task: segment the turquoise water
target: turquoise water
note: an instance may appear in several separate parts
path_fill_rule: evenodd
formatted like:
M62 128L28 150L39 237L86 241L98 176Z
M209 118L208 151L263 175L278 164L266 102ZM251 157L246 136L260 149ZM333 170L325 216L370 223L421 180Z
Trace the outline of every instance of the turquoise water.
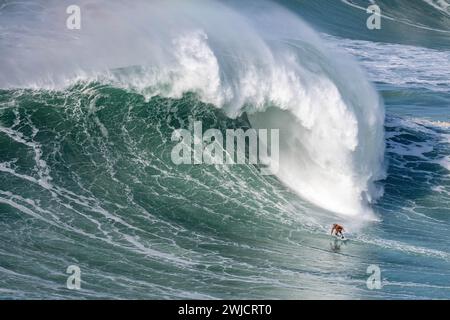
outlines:
M316 1L244 2L139 2L130 7L118 1L82 3L83 27L79 33L64 30L65 2L2 2L0 14L0 299L82 299L105 298L155 299L450 299L450 234L450 62L449 13L432 1L377 1L387 17L379 32L365 29L366 12L354 6L368 7L369 1ZM278 175L264 176L256 165L216 166L177 166L171 162L172 130L191 127L197 119L207 128L227 129L276 127L281 129L281 160L285 160ZM66 268L73 264L81 269L81 290L68 290ZM367 268L373 264L381 269L382 289L369 290ZM348 229L348 242L335 241L328 236L330 226L338 221Z

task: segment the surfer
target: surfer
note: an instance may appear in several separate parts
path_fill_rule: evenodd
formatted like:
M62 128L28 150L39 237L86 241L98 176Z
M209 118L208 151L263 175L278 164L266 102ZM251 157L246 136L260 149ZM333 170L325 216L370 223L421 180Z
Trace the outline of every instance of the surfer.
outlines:
M337 224L333 224L331 231L331 235L333 235L333 232L335 236L339 236L339 237L343 238L344 236L342 232L344 231L344 229L341 225Z

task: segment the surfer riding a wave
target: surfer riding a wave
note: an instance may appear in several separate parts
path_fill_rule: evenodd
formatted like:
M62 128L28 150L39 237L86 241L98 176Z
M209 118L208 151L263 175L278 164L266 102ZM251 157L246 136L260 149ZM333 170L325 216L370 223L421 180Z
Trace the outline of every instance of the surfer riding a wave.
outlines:
M339 238L344 239L344 236L342 232L344 231L344 229L341 225L337 224L333 224L331 231L331 235L334 235Z

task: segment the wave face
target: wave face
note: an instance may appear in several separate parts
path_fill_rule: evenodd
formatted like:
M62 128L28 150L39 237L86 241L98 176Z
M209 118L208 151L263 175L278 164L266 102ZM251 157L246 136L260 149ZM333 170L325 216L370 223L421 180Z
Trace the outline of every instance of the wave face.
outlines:
M417 7L443 18L433 25L430 18L422 17L426 30L395 21L386 22L378 35L392 44L370 41L375 35L363 30L367 13L353 6L364 6L367 1L244 1L78 1L82 11L81 30L66 30L66 8L72 1L30 1L3 1L0 5L0 298L49 298L246 299L448 298L449 236L449 122L450 84L446 76L449 57L444 33L430 30L445 25L445 14L427 2L416 0L410 9L389 4L407 4L401 1L379 1L390 15L407 14L409 24ZM171 160L173 130L181 128L192 129L195 121L202 121L204 129L280 128L280 169L276 176L263 176L257 165L175 165ZM369 290L366 285L368 265L382 268L383 290ZM330 224L338 222L347 228L351 239L346 245L329 239ZM80 291L66 289L67 266L80 266L82 282ZM411 38L400 37L406 29ZM319 36L310 25L324 33Z
M239 13L230 5L226 6L219 2L138 2L131 7L118 1L111 3L82 3L83 27L78 40L73 42L69 31L54 33L57 27L47 21L62 22L56 13L61 12L62 4L37 12L45 23L36 26L20 15L27 31L26 35L13 33L4 40L7 56L15 56L14 64L6 60L0 67L6 71L0 82L2 86L62 87L73 79L99 77L140 91L149 96L161 95L167 97L180 98L185 92L196 92L203 102L210 103L221 109L231 118L247 112L254 127L267 127L282 128L279 178L301 196L326 209L348 215L369 214L368 205L381 195L373 183L384 176L382 164L384 149L383 132L384 110L376 93L357 66L346 56L331 55L314 32L297 17L282 8L269 3L241 6ZM24 50L23 46L32 46L37 36L49 37L51 33L51 46L44 49ZM20 37L21 47L11 45L15 37ZM269 22L266 15L270 10L272 17Z

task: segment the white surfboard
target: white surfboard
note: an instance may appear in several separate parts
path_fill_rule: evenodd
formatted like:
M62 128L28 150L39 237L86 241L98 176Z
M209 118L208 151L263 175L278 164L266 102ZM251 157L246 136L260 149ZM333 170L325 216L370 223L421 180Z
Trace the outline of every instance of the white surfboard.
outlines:
M341 241L347 241L348 239L343 235L339 236L341 235L333 235L334 238Z

